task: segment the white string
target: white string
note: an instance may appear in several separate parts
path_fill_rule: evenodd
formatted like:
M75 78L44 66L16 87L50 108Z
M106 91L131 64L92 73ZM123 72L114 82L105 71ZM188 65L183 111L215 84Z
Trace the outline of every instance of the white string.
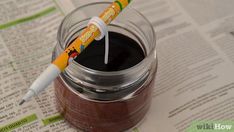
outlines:
M98 27L99 30L101 34L96 38L94 39L98 41L99 40L101 40L105 35L105 54L104 63L107 64L108 64L109 50L109 36L108 29L106 24L103 20L98 17L91 17L93 18L89 21L88 25L93 24Z
M107 64L108 64L109 50L109 34L107 29L105 37L105 58L104 63Z

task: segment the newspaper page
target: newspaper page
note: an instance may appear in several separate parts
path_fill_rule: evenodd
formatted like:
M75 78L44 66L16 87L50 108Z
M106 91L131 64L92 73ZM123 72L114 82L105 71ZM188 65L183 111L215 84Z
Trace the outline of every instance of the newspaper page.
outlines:
M234 100L232 96L234 92L234 52L234 24L233 26L234 16L232 15L234 2L231 0L169 0L133 0L131 7L135 8L148 18L154 27L156 33L157 43L156 41L159 64L156 83L153 93L153 102L150 110L142 123L132 131L139 132L185 132L186 128L195 120L234 120L233 112ZM0 84L1 103L0 110L0 131L41 131L45 132L54 131L79 131L71 127L58 113L54 104L53 85L48 89L37 97L21 107L18 107L18 102L26 91L28 87L50 62L51 53L56 42L56 33L58 26L65 14L66 14L76 7L91 2L96 2L96 0L85 1L81 0L72 0L63 5L64 0L51 1L45 0L0 0L0 8L1 16L0 21L0 75L1 79Z
M138 126L134 131L141 132L185 132L194 120L234 120L234 100L233 96L234 92L234 20L234 1L232 0L149 0L145 1L139 0L134 0L131 7L135 8L148 18L154 27L156 33L157 43L156 41L159 64L156 82L154 90L152 106L143 123ZM83 1L71 0L77 6L89 2Z
M148 115L144 123L138 127L138 131L149 132L153 132L157 131L164 132L185 132L191 123L196 120L234 120L234 111L233 107L234 103L233 99L234 89L234 67L233 63L234 53L234 38L233 31L234 27L233 23L234 21L233 10L234 1L230 0L182 0L153 0L145 2L138 0L133 6L143 13L151 22L155 29L157 38L157 53L159 60L159 67L154 92L154 96L152 106Z
M0 55L0 110L0 132L14 131L35 132L39 131L44 132L73 131L77 131L64 120L58 112L55 105L54 94L54 90L52 85L44 92L30 101L21 106L18 105L19 101L26 92L29 86L43 70L47 67L51 60L51 54L56 43L56 37L58 26L65 15L65 13L58 5L55 1L50 0L1 0L0 3Z

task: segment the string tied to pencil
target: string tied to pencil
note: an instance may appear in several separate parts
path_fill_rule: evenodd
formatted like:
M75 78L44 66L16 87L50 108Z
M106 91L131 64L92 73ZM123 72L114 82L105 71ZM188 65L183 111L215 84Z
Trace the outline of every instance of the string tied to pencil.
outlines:
M105 52L104 63L106 64L108 63L109 49L109 36L108 29L106 24L103 20L98 17L94 16L96 17L92 17L89 22L88 25L94 24L99 29L100 33L100 35L94 39L98 41L101 40L104 36L105 38Z

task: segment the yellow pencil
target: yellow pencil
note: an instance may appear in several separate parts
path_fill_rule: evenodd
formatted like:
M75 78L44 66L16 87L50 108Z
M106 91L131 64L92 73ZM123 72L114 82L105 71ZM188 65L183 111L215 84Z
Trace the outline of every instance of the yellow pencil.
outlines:
M94 24L90 24L87 28L83 30L80 36L59 56L50 64L47 68L33 83L30 87L28 91L22 99L20 103L20 105L27 101L32 97L36 95L45 89L48 85L52 83L55 78L58 77L61 72L65 70L65 68L69 65L69 61L72 60L82 52L95 38L99 36L101 32L100 32L98 27ZM129 4L131 0L117 0L111 4L99 17L106 25L108 24L117 17L122 10Z

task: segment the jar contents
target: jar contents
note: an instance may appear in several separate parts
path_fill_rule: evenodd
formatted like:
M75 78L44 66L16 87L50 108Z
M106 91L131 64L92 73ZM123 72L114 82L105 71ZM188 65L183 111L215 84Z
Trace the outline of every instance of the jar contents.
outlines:
M138 124L142 120L146 113L149 108L151 100L151 92L154 82L154 77L146 83L147 77L142 81L136 85L129 86L133 90L129 90L125 97L121 97L113 100L91 99L84 94L82 90L76 90L78 89L75 85L70 85L66 78L63 76L59 76L55 81L55 91L59 108L59 109L67 121L68 121L76 127L86 132L119 132L130 129ZM109 53L109 59L108 64L104 64L105 44L104 39L100 41L95 41L90 44L78 57L73 60L85 67L96 70L109 72L112 71L118 71L127 69L132 67L136 65L142 61L145 57L144 52L137 42L131 38L116 32L110 32L109 35L110 44ZM105 94L114 94L121 91L103 91L99 93L99 91L92 91L92 93L101 96Z
M103 39L99 41L94 41L74 60L77 62L82 65L91 69L102 71L118 71L126 69L131 67L137 64L143 60L145 56L143 51L142 49L136 41L126 36L119 33L114 32L110 32L109 35L109 55L108 64L104 64L105 44L105 39Z
M138 124L144 117L148 110L150 106L151 98L151 92L153 85L153 80L147 85L139 89L134 93L133 98L113 101L95 101L86 99L70 91L67 87L62 79L58 78L55 82L55 86L57 101L59 108L61 113L69 123L81 130L85 132L121 132L128 129L132 128Z

